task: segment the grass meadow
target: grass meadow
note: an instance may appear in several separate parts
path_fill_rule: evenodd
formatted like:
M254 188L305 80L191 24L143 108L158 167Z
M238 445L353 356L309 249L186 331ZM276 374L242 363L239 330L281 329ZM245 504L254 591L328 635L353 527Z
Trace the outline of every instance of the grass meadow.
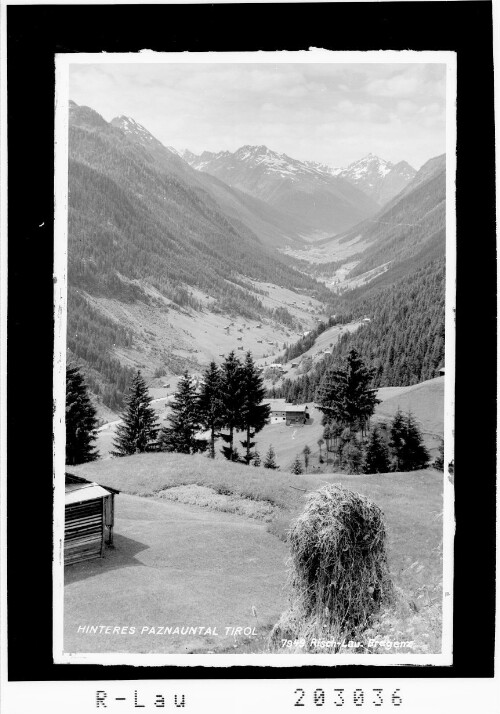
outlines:
M209 459L205 456L160 453L139 455L96 462L72 468L73 472L102 484L118 488L124 493L142 497L137 503L164 500L196 506L204 510L236 515L263 525L269 533L279 539L280 544L273 538L265 540L266 548L283 548L291 521L304 509L306 493L315 490L325 483L338 483L373 500L383 510L388 534L388 557L391 576L398 594L396 607L384 612L369 632L370 638L415 640L414 653L439 653L441 643L442 568L442 497L443 473L430 469L416 472L367 475L351 475L327 473L296 475ZM184 538L176 538L176 548L185 549L186 563L189 559L190 539L187 532ZM233 567L238 567L239 552L235 545ZM120 496L116 496L116 509L120 514ZM285 565L279 579L285 581ZM260 580L261 586L266 588L266 580ZM206 582L199 587L210 587ZM225 556L231 562L230 553Z

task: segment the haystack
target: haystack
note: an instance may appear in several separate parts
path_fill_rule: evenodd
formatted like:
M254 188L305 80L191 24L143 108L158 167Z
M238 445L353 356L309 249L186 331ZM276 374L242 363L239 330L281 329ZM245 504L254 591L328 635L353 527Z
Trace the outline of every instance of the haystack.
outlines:
M281 649L281 639L305 638L305 651L315 650L312 640L319 638L340 642L345 639L358 637L368 626L381 605L392 598L393 590L389 574L386 555L386 532L381 509L364 496L337 485L328 484L309 496L304 512L292 525L289 536L291 551L289 569L290 609L283 614L271 633L271 649Z

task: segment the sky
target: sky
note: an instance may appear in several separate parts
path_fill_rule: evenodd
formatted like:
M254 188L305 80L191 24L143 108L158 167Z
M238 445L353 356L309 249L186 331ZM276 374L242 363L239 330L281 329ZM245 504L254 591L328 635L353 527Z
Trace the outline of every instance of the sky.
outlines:
M108 121L119 115L130 116L145 127L164 144L181 151L187 148L194 152L227 150L234 151L242 145L264 145L273 150L301 160L317 161L335 167L344 167L371 152L393 163L405 160L417 169L430 158L446 152L445 116L445 65L434 63L341 64L333 63L167 63L157 64L138 62L131 64L70 64L69 97L77 103L92 107Z

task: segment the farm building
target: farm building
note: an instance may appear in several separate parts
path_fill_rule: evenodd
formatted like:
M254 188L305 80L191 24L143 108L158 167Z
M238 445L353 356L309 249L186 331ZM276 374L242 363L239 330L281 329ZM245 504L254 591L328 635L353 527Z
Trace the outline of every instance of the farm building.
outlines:
M270 399L262 403L269 404L271 408L270 415L270 424L280 423L284 423L288 426L294 424L305 424L309 418L307 406L303 405L295 405L287 403L285 399Z
M112 547L113 539L114 513L114 496L120 491L109 487L104 488L96 483L66 472L65 477L65 522L64 561L66 565L103 556L105 545L105 528L108 529L108 545Z

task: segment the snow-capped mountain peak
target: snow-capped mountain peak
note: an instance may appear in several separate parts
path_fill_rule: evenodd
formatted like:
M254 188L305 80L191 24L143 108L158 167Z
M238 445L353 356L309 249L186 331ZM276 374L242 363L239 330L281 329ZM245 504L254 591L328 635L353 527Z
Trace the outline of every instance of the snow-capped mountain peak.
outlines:
M372 153L369 153L363 157L351 163L346 168L333 168L325 164L313 162L307 162L308 165L330 175L342 178L358 188L381 204L385 203L402 190L405 186L415 175L416 171L405 161L394 164Z
M253 145L245 144L235 151L205 152L197 155L187 151L182 156L192 167L215 176L231 186L264 201L322 232L338 232L371 214L376 210L376 203L349 183L320 170L315 166L281 152L275 151L264 145Z
M122 115L111 120L112 125L120 129L125 133L143 141L150 143L157 141L153 135L143 126L134 120L133 118Z
M383 178L391 171L393 164L371 153L369 153L364 157L352 163L345 169L341 173L341 175L347 178L360 179L365 176L369 181L377 177Z
M123 115L115 118L111 121L112 125L119 129L131 139L147 147L152 147L165 149L169 152L177 157L182 159L184 155L172 146L165 146L144 127L132 118Z
M325 171L321 171L310 162L305 162L292 158L286 154L274 151L263 145L243 145L234 152L227 151L213 152L206 151L199 155L194 154L187 150L182 154L183 158L195 168L203 171L223 163L229 171L232 166L234 171L244 166L248 169L258 169L259 173L272 175L277 174L283 178L294 182L305 176L321 181L325 180Z

